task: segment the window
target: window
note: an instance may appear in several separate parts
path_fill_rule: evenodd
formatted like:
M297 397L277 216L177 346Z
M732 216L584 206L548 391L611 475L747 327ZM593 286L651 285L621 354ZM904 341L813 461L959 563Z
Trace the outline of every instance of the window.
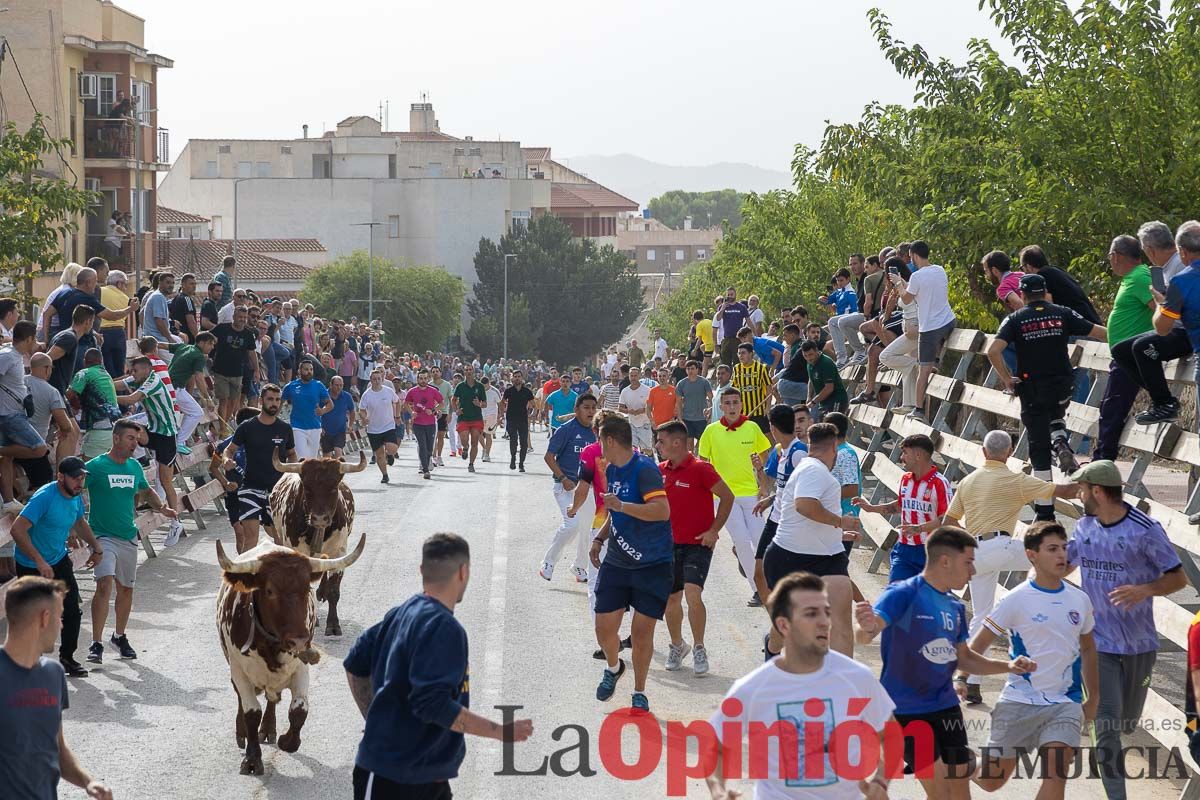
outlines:
M149 125L151 119L150 96L150 84L142 81L131 81L131 95L135 116L142 125Z
M206 161L204 177L209 178L218 178L218 162L214 160Z
M280 153L284 155L292 155L292 147L289 145L281 145L280 149Z
M390 215L388 218L388 226L389 238L400 238L400 215Z
M397 177L397 159L395 154L388 154L388 179L394 179Z
M151 217L150 213L152 196L151 190L130 189L130 204L133 229L134 233L148 233L147 225Z
M329 154L314 154L312 157L312 178L331 178L331 163Z
M519 229L527 231L531 218L531 211L511 211L512 223L512 227L513 233Z
M227 144L218 145L218 154L231 154L231 146Z
M682 249L675 249L675 261L681 262L686 260L685 251Z
M696 256L697 260L705 260L707 256L706 255L706 250L703 248L698 248L696 252Z
M259 161L255 165L255 177L262 178L267 178L271 177L271 162Z
M252 177L252 162L248 161L239 161L237 164L237 168L236 177L241 178L247 178Z
M646 251L646 260L652 262L656 260L656 252L654 248L648 248Z

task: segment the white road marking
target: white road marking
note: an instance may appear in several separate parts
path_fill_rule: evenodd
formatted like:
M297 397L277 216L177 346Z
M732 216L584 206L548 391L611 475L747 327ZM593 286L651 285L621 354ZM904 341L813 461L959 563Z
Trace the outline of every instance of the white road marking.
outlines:
M484 671L479 703L472 703L474 712L491 719L496 719L495 707L500 701L503 687L509 521L509 491L512 477L505 473L500 481L495 512L495 530L493 540L485 642ZM488 777L501 765L501 744L498 740L469 737L468 750L475 762L475 770L481 787L489 785Z

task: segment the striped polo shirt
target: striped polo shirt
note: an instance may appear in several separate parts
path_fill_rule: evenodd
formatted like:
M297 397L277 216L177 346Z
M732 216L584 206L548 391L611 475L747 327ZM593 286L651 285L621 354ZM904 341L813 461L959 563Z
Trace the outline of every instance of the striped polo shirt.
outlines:
M966 531L977 537L988 532L999 531L1015 534L1020 511L1028 503L1035 500L1050 502L1054 496L1055 485L1026 474L1012 471L1003 462L988 459L984 465L963 479L952 499L947 514L960 521Z
M772 386L771 373L768 367L757 360L748 364L737 363L733 367L731 385L740 391L743 407L743 414L750 416L765 416L768 410L766 406L766 396Z
M905 472L901 479L898 493L901 525L924 525L940 518L947 511L952 493L949 481L933 466L924 476L916 477L910 472ZM909 534L901 532L898 539L902 544L924 546L925 533Z
M147 379L135 389L146 396L142 403L147 415L149 432L163 435L174 436L178 433L178 426L175 415L172 399L168 388L156 372L151 372Z

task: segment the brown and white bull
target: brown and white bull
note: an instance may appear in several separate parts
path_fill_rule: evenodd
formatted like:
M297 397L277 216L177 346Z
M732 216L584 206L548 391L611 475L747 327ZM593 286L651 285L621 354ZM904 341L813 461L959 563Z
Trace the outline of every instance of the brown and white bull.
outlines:
M239 701L235 728L238 747L246 751L240 767L241 774L264 774L260 742L275 742L276 732L275 707L286 688L290 691L289 729L277 742L281 750L294 753L300 746L300 733L308 714L308 665L319 661L319 655L311 646L316 620L316 604L310 584L331 572L345 570L359 558L366 544L363 536L353 551L338 558L319 558L308 556L266 540L232 560L226 555L219 540L216 545L218 562L224 577L217 598L217 626L222 649L230 668L231 680ZM265 695L267 702L265 714L257 696Z
M354 500L350 489L342 480L342 475L363 471L366 466L366 455L360 451L360 462L355 466L334 458L307 459L297 463L281 463L273 453L273 465L282 475L269 496L270 510L280 542L305 555L337 557L346 552L354 518ZM325 630L327 636L338 636L342 633L337 611L343 574L339 571L325 574L317 590L317 601L326 600L329 606Z

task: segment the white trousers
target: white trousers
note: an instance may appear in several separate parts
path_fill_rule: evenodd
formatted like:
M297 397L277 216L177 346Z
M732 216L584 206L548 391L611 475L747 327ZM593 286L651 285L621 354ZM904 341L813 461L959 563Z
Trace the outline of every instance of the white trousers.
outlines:
M574 490L566 491L561 483L554 483L554 497L560 509L562 521L544 557L544 561L554 565L557 561L561 552L573 536L577 538L575 555L571 568L586 568L588 561L588 547L590 526L582 523L590 516L582 507L573 518L567 516L567 510L573 500Z
M754 579L755 556L764 523L764 517L758 517L753 514L753 509L759 500L755 495L745 497L735 497L733 506L724 528L729 534L735 547L738 561L752 590L757 591Z
M185 445L199 424L203 419L204 413L201 407L185 388L176 387L176 403L182 414L182 419L179 431L177 435L177 444Z
M846 347L856 354L863 352L865 347L858 330L861 325L866 321L865 314L857 313L843 314L830 320L831 332L834 327L838 328Z
M457 414L451 413L448 420L448 438L451 450L455 451L459 450L461 445L457 430Z
M918 368L917 357L919 339L915 337L911 338L902 333L881 351L879 361L883 367L901 372L902 376L903 397L902 401L905 406L916 406L916 383L918 375Z
M303 429L293 428L297 457L301 459L317 458L320 454L319 447L321 428L309 429Z
M844 315L838 315L829 318L827 327L831 342L837 359L842 361L846 356L846 344L840 324L840 322Z
M1031 567L1021 538L999 536L979 543L975 555L976 575L969 580L972 614L968 634L972 638L983 624L984 619L992 610L995 604L995 597L1000 573L1014 571L1027 572ZM981 683L981 677L972 675L967 680L975 684Z

